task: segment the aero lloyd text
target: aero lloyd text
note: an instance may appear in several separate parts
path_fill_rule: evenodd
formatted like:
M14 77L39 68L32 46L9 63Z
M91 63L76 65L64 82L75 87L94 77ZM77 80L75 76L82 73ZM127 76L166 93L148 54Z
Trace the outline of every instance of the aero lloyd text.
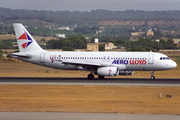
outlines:
M130 61L126 60L115 60L111 63L114 64L123 64L127 65L129 63L131 65L145 65L146 64L146 60L128 60Z

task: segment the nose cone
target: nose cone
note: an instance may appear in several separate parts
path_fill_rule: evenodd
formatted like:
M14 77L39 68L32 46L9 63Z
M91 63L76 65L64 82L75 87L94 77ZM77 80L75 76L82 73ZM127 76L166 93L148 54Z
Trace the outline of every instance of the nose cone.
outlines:
M171 59L171 64L170 62L169 67L174 68L177 66L177 63L172 60Z

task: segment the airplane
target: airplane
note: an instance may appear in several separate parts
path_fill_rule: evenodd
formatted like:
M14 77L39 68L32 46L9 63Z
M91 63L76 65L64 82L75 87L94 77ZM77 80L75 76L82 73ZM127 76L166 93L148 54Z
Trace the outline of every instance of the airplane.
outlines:
M152 52L97 52L91 52L59 51L53 52L55 51L47 51L41 48L30 34L26 29L21 23L14 23L13 26L14 26L15 34L16 36L19 49L19 52L13 53L12 52L11 57L22 60L28 62L43 66L58 69L69 70L73 70L90 71L90 74L86 77L89 79L94 79L94 75L98 75L99 80L100 79L104 79L105 76L131 75L133 75L134 71L150 71L151 76L150 79L155 79L154 72L154 71L158 71L167 70L174 68L177 66L176 62L170 59L165 55L160 53Z

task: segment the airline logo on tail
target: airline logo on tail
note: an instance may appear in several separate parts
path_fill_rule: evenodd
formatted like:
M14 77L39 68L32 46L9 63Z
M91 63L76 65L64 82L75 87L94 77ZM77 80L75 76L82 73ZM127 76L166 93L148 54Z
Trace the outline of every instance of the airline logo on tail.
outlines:
M25 31L18 39L19 40L28 40L28 42L26 42L21 45L24 49L28 47L33 41L30 37Z

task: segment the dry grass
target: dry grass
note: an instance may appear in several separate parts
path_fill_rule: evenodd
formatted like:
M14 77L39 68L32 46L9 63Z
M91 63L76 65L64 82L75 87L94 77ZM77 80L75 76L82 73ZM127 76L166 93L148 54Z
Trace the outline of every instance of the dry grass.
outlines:
M108 86L60 86L38 85L0 85L0 111L28 111L51 112L89 112L94 113L92 112L109 113L122 113L143 114L171 114L180 115L180 87L130 87ZM170 94L174 96L171 98L166 98L165 95ZM163 98L158 98L159 92L163 94Z
M11 35L7 34L9 35L0 35L0 42L1 40L10 39L16 39L15 35Z

